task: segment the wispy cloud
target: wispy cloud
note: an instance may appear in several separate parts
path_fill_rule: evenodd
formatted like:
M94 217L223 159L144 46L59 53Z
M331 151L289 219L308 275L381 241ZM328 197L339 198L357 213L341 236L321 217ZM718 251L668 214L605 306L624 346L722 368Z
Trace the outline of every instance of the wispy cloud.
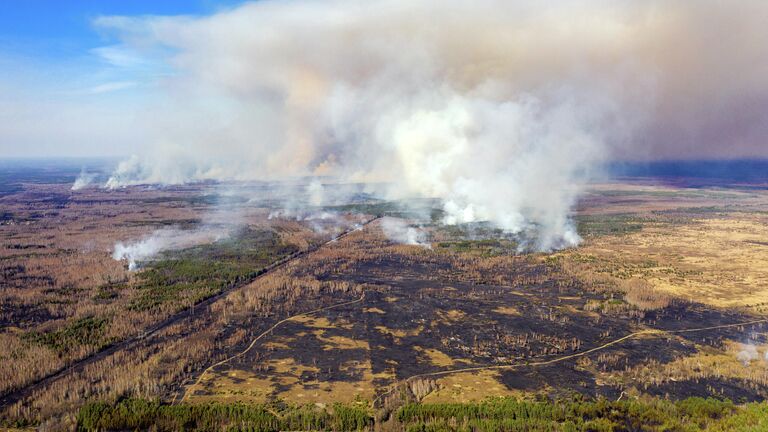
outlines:
M138 82L128 81L116 81L114 82L110 82L99 84L89 88L87 92L94 94L100 94L112 92L126 89L134 87L138 85Z
M112 45L92 49L91 52L111 66L122 68L133 68L131 69L148 67L149 63L144 57L130 49L122 45Z

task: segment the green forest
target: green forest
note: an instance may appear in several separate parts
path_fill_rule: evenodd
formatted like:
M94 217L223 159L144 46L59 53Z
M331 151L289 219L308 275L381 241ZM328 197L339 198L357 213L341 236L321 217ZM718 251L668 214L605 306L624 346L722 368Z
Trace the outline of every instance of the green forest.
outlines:
M254 405L235 403L186 404L170 405L139 399L125 399L115 404L91 403L80 409L77 419L79 431L155 430L160 431L271 431L292 430L315 431L354 431L379 430L416 432L467 431L568 431L620 432L625 431L676 431L685 432L708 431L740 431L755 432L768 430L768 403L737 405L727 400L696 398L673 401L658 399L610 401L605 399L523 400L512 398L495 398L475 403L435 404L409 403L384 416L371 410L366 403L336 404L323 408L313 405L292 405L288 404Z

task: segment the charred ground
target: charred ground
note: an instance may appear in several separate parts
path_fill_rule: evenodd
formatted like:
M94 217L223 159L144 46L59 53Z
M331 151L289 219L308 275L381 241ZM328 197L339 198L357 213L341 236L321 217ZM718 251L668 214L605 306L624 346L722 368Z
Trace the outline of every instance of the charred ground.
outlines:
M32 389L3 406L3 421L71 427L82 404L103 401L110 405L127 397L153 399L169 403L329 404L342 402L377 410L379 419L393 418L404 403L471 403L489 396L568 398L577 395L615 399L631 398L709 396L742 402L763 400L768 393L764 320L768 296L765 238L768 197L761 189L684 189L636 183L596 185L582 202L575 220L585 241L580 248L552 253L529 253L525 240L479 224L445 228L432 201L389 204L358 193L352 202L313 209L333 215L314 218L294 212L280 213L285 203L270 195L273 185L251 185L269 198L259 201L236 199L209 184L162 188L135 187L112 191L91 188L72 192L67 185L38 180L8 191L2 198L0 266L2 341L6 347L1 371L2 394ZM133 273L110 255L115 242L142 238L161 228L193 232L205 226L224 224L235 211L241 218L238 229L222 240L160 253ZM426 234L431 248L398 244L383 234L380 220L324 245L341 231L378 216L398 217ZM60 370L69 370L52 381L39 381ZM262 273L274 263L289 259L284 266Z

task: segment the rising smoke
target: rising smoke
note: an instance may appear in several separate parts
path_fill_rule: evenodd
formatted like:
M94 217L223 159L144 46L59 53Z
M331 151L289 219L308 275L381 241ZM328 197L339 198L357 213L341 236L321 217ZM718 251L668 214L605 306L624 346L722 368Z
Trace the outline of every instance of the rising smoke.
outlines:
M381 219L380 225L383 233L391 240L397 243L420 246L426 248L431 248L431 245L428 241L427 235L425 231L417 227L408 225L404 220L392 217L385 217Z
M594 168L614 154L636 156L693 143L706 150L721 149L724 142L711 143L701 139L734 130L735 144L745 154L755 147L753 138L768 132L762 108L768 107L767 56L753 41L765 41L768 10L764 2L594 0L547 2L528 0L386 0L356 1L267 0L251 3L207 17L99 18L96 25L118 33L126 48L151 56L161 52L177 73L163 82L164 100L143 122L156 137L144 154L122 162L106 185L116 187L139 183L181 183L194 180L251 180L303 175L330 175L345 181L388 182L388 198L435 197L444 202L445 223L488 221L511 233L535 231L536 248L546 250L574 245L580 241L569 217L583 184L595 175ZM734 108L746 100L756 111L741 116ZM736 70L743 75L736 81L726 74Z
M736 356L737 360L745 366L749 366L751 362L760 358L760 356L756 346L751 343L741 343Z
M71 188L72 191L80 190L89 186L95 182L97 178L98 174L94 172L88 172L83 168L78 176L75 180Z

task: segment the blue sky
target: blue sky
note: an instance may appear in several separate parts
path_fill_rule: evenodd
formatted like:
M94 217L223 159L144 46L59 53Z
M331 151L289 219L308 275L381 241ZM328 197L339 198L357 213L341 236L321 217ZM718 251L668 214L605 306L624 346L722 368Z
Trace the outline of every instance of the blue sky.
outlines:
M45 60L64 60L82 55L92 48L105 44L105 36L100 34L93 28L92 21L99 16L112 15L129 16L152 15L206 15L243 2L240 0L4 0L0 9L0 51Z
M205 16L242 4L241 0L4 0L0 4L0 157L123 156L131 153L136 142L144 138L131 120L143 111L153 93L151 89L162 75L170 73L167 65L132 57L115 35L95 25L97 18L108 16L134 17L149 16Z

